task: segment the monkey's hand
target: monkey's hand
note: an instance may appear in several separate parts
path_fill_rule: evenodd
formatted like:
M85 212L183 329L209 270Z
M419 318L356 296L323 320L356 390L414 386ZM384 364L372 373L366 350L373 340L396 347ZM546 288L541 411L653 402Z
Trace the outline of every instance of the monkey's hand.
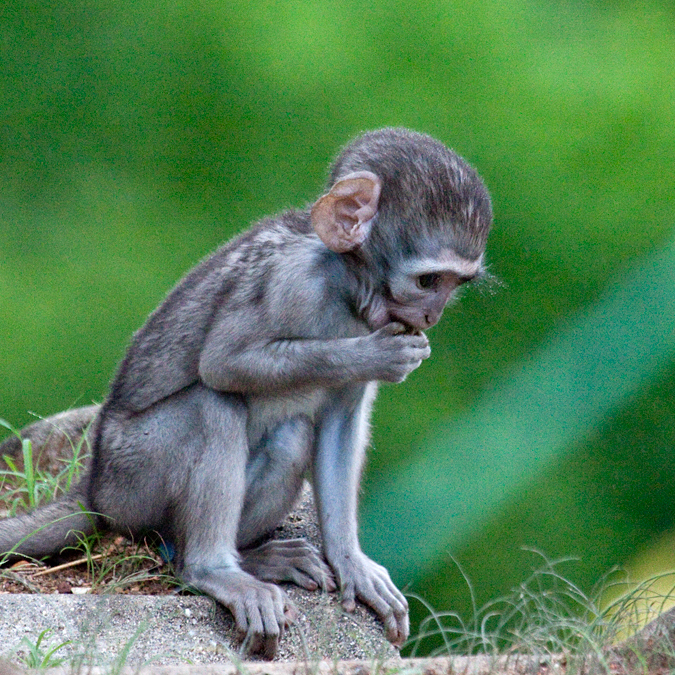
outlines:
M331 570L321 557L317 549L303 539L275 540L267 542L256 548L240 552L242 559L240 564L241 568L261 581L274 582L292 582L301 587L311 591L321 589L330 592L335 591L337 587Z
M409 621L407 600L391 581L388 571L382 566L373 561L360 551L343 554L330 561L335 573L342 592L342 606L347 612L355 611L355 598L359 600L373 609L384 624L387 639L396 646L400 647L409 636Z
M407 327L397 322L392 322L362 339L369 341L370 352L369 365L372 375L370 379L396 383L403 382L412 371L419 367L422 361L431 355L428 339L424 333L420 331L411 333Z

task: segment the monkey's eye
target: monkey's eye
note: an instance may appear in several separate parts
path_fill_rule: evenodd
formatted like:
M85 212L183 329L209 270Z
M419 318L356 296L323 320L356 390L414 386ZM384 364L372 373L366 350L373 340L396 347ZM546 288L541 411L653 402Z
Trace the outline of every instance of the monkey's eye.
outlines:
M432 290L436 288L441 281L441 274L437 273L426 273L428 274L423 274L417 277L416 283L418 287L423 290Z

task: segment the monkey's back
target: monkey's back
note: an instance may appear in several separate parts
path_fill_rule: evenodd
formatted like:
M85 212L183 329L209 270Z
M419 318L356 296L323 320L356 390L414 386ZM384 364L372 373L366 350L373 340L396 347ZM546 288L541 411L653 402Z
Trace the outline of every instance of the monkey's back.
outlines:
M298 278L292 269L305 267L304 261L296 261L290 252L298 241L313 237L308 212L290 211L275 218L265 219L223 246L192 269L169 293L165 299L136 333L113 381L105 407L140 412L199 380L199 358L206 338L220 311L243 310L247 312L264 312L265 299L271 295L285 292L279 285L280 258L290 270L282 286L292 285ZM296 248L307 249L305 243Z

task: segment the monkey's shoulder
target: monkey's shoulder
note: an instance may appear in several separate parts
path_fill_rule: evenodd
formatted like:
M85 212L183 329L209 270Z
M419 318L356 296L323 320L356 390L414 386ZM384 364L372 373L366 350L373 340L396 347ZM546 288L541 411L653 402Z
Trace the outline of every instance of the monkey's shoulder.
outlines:
M363 322L355 315L353 282L341 256L327 249L305 220L308 214L297 212L288 214L277 220L264 221L248 234L244 247L251 250L250 254L238 249L232 251L224 250L222 255L228 259L227 267L237 266L229 293L220 308L220 315L244 309L249 320L265 333L271 330L274 335L292 337L343 337L364 332Z
M339 337L361 332L363 328L355 318L342 292L333 289L345 288L344 271L339 259L325 247L312 231L307 212L294 211L262 221L218 249L187 273L137 332L113 382L110 398L123 406L139 411L197 381L200 354L209 334L215 331L234 342L245 335L257 334L272 337Z

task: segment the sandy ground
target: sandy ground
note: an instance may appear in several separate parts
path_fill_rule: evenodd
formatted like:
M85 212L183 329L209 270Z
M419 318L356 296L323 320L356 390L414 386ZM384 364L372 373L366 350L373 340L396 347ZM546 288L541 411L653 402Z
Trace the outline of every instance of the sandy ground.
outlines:
M179 595L97 595L0 593L0 654L11 657L17 650L27 653L29 643L34 645L42 632L48 629L41 646L43 653L64 642L71 642L53 655L70 659L76 657L102 665L110 664L120 659L135 667L151 662L157 665L226 663L233 658L241 658L232 620L228 612L207 597ZM310 592L287 585L285 589L299 611L298 622L283 636L276 661L306 661L356 659L397 659L399 653L384 639L382 625L361 605L354 614L347 614L340 607L337 594ZM320 548L320 537L310 490L306 488L301 502L274 536L283 540L303 536Z

